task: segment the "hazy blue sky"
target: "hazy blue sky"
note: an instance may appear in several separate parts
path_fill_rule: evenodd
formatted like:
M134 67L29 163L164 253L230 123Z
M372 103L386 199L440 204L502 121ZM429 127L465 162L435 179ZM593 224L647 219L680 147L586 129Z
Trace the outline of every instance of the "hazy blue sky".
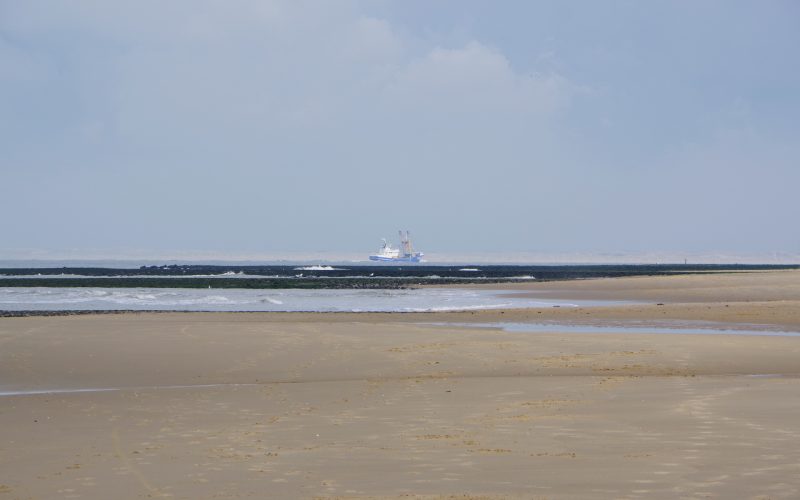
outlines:
M619 1L615 2L335 1L0 1L0 257L36 249L52 252L89 249L108 252L201 250L221 253L368 252L399 228L411 228L421 249L431 252L800 252L800 1Z

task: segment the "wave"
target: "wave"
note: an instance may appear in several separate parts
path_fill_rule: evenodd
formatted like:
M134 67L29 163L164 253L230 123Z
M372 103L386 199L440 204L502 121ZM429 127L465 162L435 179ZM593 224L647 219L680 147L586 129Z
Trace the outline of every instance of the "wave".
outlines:
M263 289L175 288L107 288L69 287L57 288L35 287L0 288L0 311L147 310L182 311L227 311L300 312L344 312L349 311L402 312L450 311L513 308L576 307L575 301L551 301L519 297L510 291L445 288L395 289L283 289L267 292Z
M344 271L349 269L342 268L338 268L327 265L314 265L310 266L297 267L293 270L312 271Z

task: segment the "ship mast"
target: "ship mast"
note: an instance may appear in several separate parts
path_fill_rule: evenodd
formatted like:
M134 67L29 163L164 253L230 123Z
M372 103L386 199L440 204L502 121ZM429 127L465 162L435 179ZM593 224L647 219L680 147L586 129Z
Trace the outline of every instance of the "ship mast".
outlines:
M399 230L400 245L404 256L410 255L409 247L410 247L408 239L408 231L404 232L401 230Z

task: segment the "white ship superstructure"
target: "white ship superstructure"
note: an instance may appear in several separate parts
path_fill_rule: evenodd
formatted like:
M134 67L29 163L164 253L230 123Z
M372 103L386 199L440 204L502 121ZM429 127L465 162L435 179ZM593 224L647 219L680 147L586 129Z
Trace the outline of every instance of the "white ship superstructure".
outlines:
M369 260L384 262L422 262L423 252L415 252L412 245L409 230L404 231L399 231L400 241L400 248L392 248L389 242L383 238L383 245L377 253L369 256Z

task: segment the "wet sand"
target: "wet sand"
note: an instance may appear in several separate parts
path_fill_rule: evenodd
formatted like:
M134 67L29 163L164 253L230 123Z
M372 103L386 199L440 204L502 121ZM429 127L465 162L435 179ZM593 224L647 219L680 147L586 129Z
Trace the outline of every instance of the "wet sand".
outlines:
M525 284L519 292L543 297L633 300L640 304L610 307L422 314L274 314L188 313L0 318L0 391L68 391L0 397L0 499L33 498L460 498L799 498L800 486L800 338L750 336L521 333L459 327L434 327L419 322L547 321L586 324L640 324L702 320L744 328L754 324L800 331L800 271ZM104 392L67 392L102 388Z

